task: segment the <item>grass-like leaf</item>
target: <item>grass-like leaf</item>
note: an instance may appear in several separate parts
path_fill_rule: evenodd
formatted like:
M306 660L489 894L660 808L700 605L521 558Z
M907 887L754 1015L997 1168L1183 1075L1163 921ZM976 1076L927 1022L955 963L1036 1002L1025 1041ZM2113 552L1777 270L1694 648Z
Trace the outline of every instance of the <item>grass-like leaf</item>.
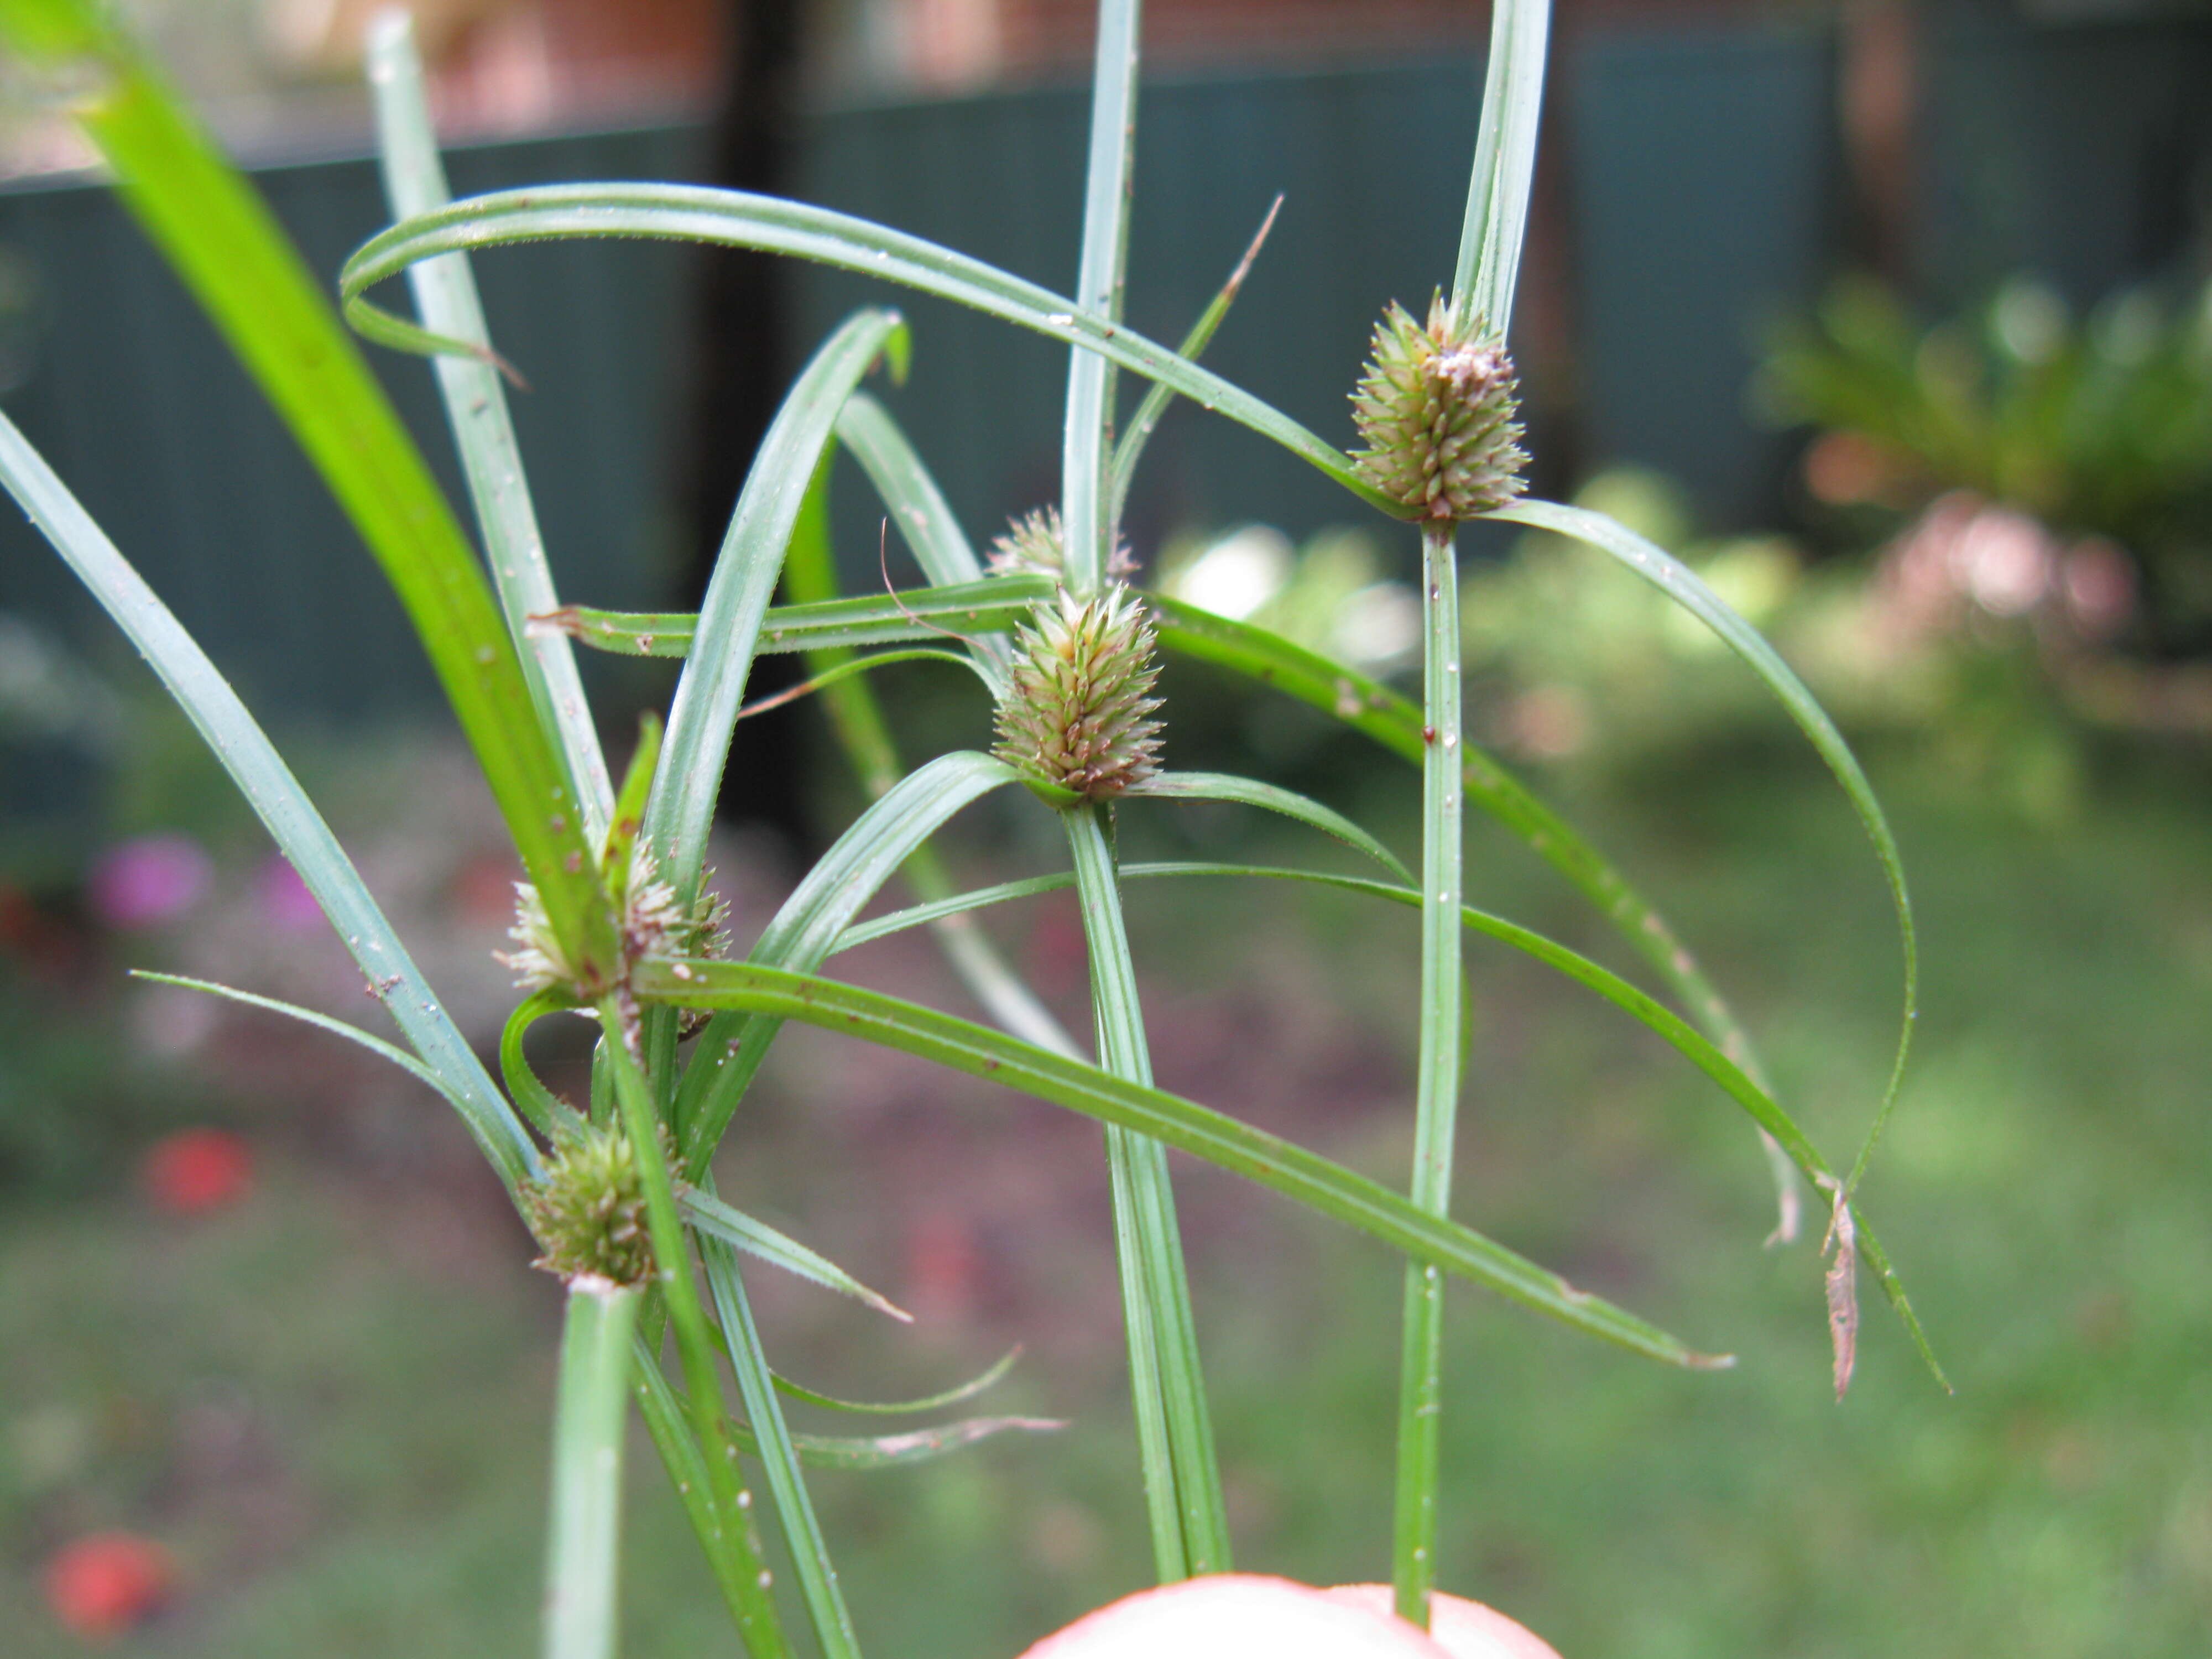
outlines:
M789 1018L916 1055L1109 1123L1119 1124L1246 1177L1454 1275L1466 1278L1571 1327L1668 1364L1702 1368L1733 1364L1729 1358L1699 1353L1650 1323L1591 1295L1468 1228L1416 1209L1404 1197L1317 1154L1205 1107L920 1005L814 975L744 963L645 958L633 974L634 988L642 1001Z
M544 1659L611 1659L616 1650L623 1456L631 1348L641 1291L595 1280L572 1282L567 1297L555 1407L552 1485L544 1600Z
M759 1565L762 1553L749 1494L718 1480L709 1466L714 1456L727 1460L758 1450L750 1431L739 1425L725 1424L726 1437L710 1455L692 1435L690 1404L671 1385L659 1366L657 1340L648 1341L641 1332L633 1342L632 1382L642 1416L750 1656L789 1653Z
M756 650L761 653L799 653L954 637L964 643L973 635L999 631L1027 617L1035 602L1051 594L1053 579L1041 574L988 578L949 587L911 590L769 608L763 618ZM598 650L626 655L680 659L689 654L697 619L696 613L630 613L570 605L531 618L532 633L558 631Z
M992 790L1019 781L1015 769L988 756L963 751L942 757L909 775L869 808L817 863L770 921L750 955L755 963L809 971L817 966L858 911L925 840L957 811ZM719 1014L702 1030L675 1101L674 1123L685 1177L699 1182L727 1121L765 1055L781 1022L734 1012Z
M336 313L258 195L90 0L0 0L0 25L31 58L78 89L71 110L115 171L121 197L288 425L381 566L423 645L570 959L593 972L611 972L619 953L564 762L538 717L511 639L474 554L427 465Z
M790 1439L800 1462L809 1467L850 1472L870 1472L927 1462L1006 1431L1051 1432L1067 1426L1062 1420L1006 1416L967 1419L891 1435L854 1438L793 1433ZM688 1407L661 1372L649 1352L637 1349L638 1395L648 1425L694 1519L694 1529L703 1540L711 1536L717 1522L700 1495L705 1491L705 1462L684 1436ZM732 1425L732 1443L744 1454L757 1455L759 1443L746 1425ZM725 1595L734 1600L736 1586L724 1582Z
M720 1237L710 1237L701 1243L702 1262L715 1304L725 1349L738 1382L755 1444L784 1528L788 1552L823 1659L858 1659L860 1649L851 1617L805 1485L799 1456L786 1424L733 1252Z
M1167 382L1155 382L1150 387L1115 450L1109 482L1110 521L1118 526L1122 518L1127 495L1143 452L1176 394ZM1267 240L1285 199L1279 193L1274 199L1250 244L1225 283L1177 347L1178 356L1194 362L1204 350L1234 301Z
M132 978L199 992L262 1010L277 1013L348 1040L411 1075L450 1101L454 1098L443 1079L414 1055L356 1026L313 1010L213 981L136 968L129 971Z
M912 1415L945 1408L975 1397L1001 1382L1022 1357L1024 1349L1018 1343L984 1371L964 1382L933 1395L904 1401L856 1401L831 1395L805 1386L778 1372L774 1380L779 1393L823 1409L849 1414L883 1415Z
M1403 510L1360 478L1345 453L1256 397L1128 329L1086 312L1066 297L922 239L822 208L750 193L661 184L617 183L550 186L485 194L392 227L358 249L340 274L348 318L365 336L398 349L426 353L470 349L406 322L363 299L365 291L424 258L451 251L572 237L641 237L763 249L847 269L937 295L1072 345L1080 345L1278 442L1382 512L1401 517Z
M1423 528L1423 825L1415 1117L1409 1195L1413 1204L1436 1215L1449 1215L1457 1110L1463 1079L1463 944L1458 914L1463 900L1464 795L1460 755L1463 702L1455 540L1452 526L1430 524ZM1398 1614L1425 1628L1436 1567L1443 1414L1442 1348L1444 1288L1440 1274L1428 1266L1408 1262L1404 1279L1401 1391L1394 1498L1394 1576Z
M1357 823L1333 810L1294 792L1261 781L1224 774L1168 771L1158 774L1127 792L1127 798L1206 800L1249 805L1275 812L1321 830L1363 853L1402 879L1411 881L1411 874L1390 850Z
M817 693L825 692L881 667L919 661L944 662L981 678L987 693L994 689L970 654L937 647L878 652L848 658L797 684L745 704L739 711L739 720L754 717Z
M865 1437L830 1437L796 1433L791 1437L799 1460L809 1467L851 1472L867 1472L911 1466L936 1460L1003 1432L1051 1433L1067 1427L1065 1420L1012 1416L974 1418L899 1433Z
M1670 924L1591 842L1462 732L1462 779L1468 799L1549 864L1587 898L1648 964L1705 1030L1753 1074L1760 1075L1754 1043ZM1420 706L1382 683L1253 624L1222 617L1154 592L1146 599L1157 636L1164 648L1245 675L1331 715L1411 763L1422 764L1426 750ZM1778 1239L1796 1237L1797 1211L1795 1180L1778 1166Z
M631 1048L628 999L610 996L599 1003L600 1020L610 1038L599 1049L599 1064L611 1078L621 1121L632 1146L645 1200L656 1273L686 1385L690 1436L703 1454L714 1512L723 1522L703 1540L728 1553L744 1599L739 1629L753 1654L784 1655L789 1650L745 1510L749 1507L730 1447L736 1443L722 1407L714 1358L716 1345L693 1273L672 1172L663 1154L662 1127L649 1084ZM723 1248L709 1241L702 1244L702 1253Z
M678 1202L684 1221L696 1231L731 1245L784 1271L854 1299L902 1322L911 1322L913 1316L823 1256L769 1225L732 1207L703 1188L688 1188L679 1192Z
M1835 775L1865 829L1890 892L1899 932L1904 964L1904 1009L1899 1041L1885 1093L1844 1188L1847 1200L1862 1176L1897 1100L1917 1017L1918 968L1917 935L1901 860L1887 818L1854 754L1817 701L1768 642L1692 571L1656 545L1601 513L1532 499L1500 510L1493 516L1579 540L1610 555L1706 624L1760 678Z
M903 371L905 326L895 312L866 309L841 325L802 371L759 447L717 559L696 626L697 651L687 663L671 708L664 757L647 807L643 828L681 902L690 902L700 886L707 835L758 636L808 485L846 397L879 356L889 352L895 371Z
M1832 1183L1833 1171L1762 1079L1672 1010L1622 977L1565 946L1501 917L1462 905L1462 926L1522 951L1614 1004L1674 1048L1727 1092L1800 1171L1817 1186ZM1002 884L886 915L848 929L833 953L911 927L1007 902L1064 890L1074 883L1072 874L1060 873ZM1119 872L1124 880L1198 877L1286 879L1364 893L1418 909L1422 901L1419 890L1348 875L1277 867L1217 863L1170 862L1123 865ZM1948 1382L1887 1255L1860 1218L1857 1237L1861 1253L1914 1346L1936 1381L1948 1391Z
M5 416L0 414L0 481L143 655L224 767L346 945L363 975L511 1191L538 1172L538 1154L530 1137L432 991L327 825L264 732L205 654Z
M511 631L522 644L519 662L544 725L557 734L577 790L587 840L596 843L605 831L613 787L568 641L559 635L525 635L526 618L558 605L500 373L477 358L448 355L434 360L434 373L464 468L489 569ZM422 70L409 15L394 9L372 18L366 38L368 76L375 99L381 167L388 202L395 219L445 206L451 198L431 120ZM490 349L488 331L467 255L456 253L416 265L408 274L418 314L427 328Z
M1098 0L1079 261L1075 294L1076 307L1115 325L1120 321L1127 242L1134 145L1141 0ZM1078 347L1072 354L1063 429L1062 503L1066 574L1072 592L1085 598L1102 586L1114 533L1108 463L1115 380L1111 360Z
M554 1013L573 1011L574 1004L558 991L542 990L524 1000L510 1014L503 1027L499 1050L501 1074L511 1097L538 1130L550 1139L563 1120L573 1120L576 1113L550 1091L529 1063L523 1043L527 1030L539 1019Z
M1493 9L1480 124L1453 287L1454 313L1460 325L1480 317L1502 335L1510 325L1531 198L1547 49L1550 0L1499 0Z

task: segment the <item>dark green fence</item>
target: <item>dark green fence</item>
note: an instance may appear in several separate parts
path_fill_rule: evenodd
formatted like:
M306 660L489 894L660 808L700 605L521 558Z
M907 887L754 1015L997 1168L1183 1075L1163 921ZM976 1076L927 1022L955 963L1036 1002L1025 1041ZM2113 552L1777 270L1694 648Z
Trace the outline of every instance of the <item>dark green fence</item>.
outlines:
M1538 361L1539 462L1551 478L1613 459L1654 461L1686 478L1716 524L1752 523L1779 507L1784 449L1742 410L1750 332L1760 314L1806 304L1837 254L1840 185L1831 44L1820 32L1710 31L1594 40L1558 64L1545 153L1568 212L1572 361ZM105 192L76 185L0 192L0 395L23 426L259 708L329 718L422 710L433 696L393 602L278 427ZM1172 341L1205 304L1279 191L1287 198L1273 240L1208 361L1334 441L1350 437L1345 400L1382 302L1417 302L1449 274L1475 118L1479 65L1462 56L1413 64L1168 82L1145 94L1128 294L1133 324ZM1923 246L1935 292L1955 295L2020 264L2042 264L2083 295L2172 252L2186 190L2212 154L2212 27L2179 25L2046 31L1983 26L1944 34L1933 67ZM688 548L669 511L690 444L686 337L693 279L714 256L661 244L545 244L479 256L495 334L538 388L516 400L516 419L563 591L610 605L668 603ZM1073 87L824 113L805 124L800 192L951 244L1061 289L1075 266L1083 96ZM976 533L1054 494L1064 352L950 307L896 295L916 329L913 380L890 398ZM1358 510L1317 475L1240 428L1180 408L1152 447L1131 517L1140 546L1174 526L1264 519L1297 533ZM702 135L670 129L460 150L451 163L460 191L571 177L693 178ZM345 160L263 172L274 205L325 276L385 220L372 167ZM0 514L0 605L102 642L112 638L24 524ZM793 362L843 309L878 292L854 276L797 272ZM454 483L427 374L418 362L378 354L403 409ZM872 569L877 514L858 489L845 490L838 520L848 561Z

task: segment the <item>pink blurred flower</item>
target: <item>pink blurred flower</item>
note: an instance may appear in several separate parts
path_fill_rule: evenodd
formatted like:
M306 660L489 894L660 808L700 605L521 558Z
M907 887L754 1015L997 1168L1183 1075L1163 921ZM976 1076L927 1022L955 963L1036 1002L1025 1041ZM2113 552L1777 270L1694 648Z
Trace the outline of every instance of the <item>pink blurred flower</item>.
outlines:
M322 911L307 885L289 860L280 854L271 854L257 870L252 882L253 898L258 912L272 926L288 932L307 931L322 921Z
M109 927L140 930L167 923L191 908L204 895L212 878L212 865L206 853L191 838L175 833L136 837L108 849L93 866L88 883L88 902L96 916Z

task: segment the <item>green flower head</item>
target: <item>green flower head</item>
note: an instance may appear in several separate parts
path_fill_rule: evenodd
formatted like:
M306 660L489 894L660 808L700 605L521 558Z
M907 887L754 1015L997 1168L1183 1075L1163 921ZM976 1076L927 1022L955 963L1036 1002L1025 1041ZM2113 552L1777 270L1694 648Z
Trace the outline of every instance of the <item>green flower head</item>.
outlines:
M1502 507L1522 493L1519 473L1524 463L1514 367L1501 338L1479 320L1464 331L1455 331L1442 295L1433 300L1425 328L1394 301L1374 331L1368 364L1352 398L1355 422L1367 447L1352 456L1363 477L1419 520L1459 521Z

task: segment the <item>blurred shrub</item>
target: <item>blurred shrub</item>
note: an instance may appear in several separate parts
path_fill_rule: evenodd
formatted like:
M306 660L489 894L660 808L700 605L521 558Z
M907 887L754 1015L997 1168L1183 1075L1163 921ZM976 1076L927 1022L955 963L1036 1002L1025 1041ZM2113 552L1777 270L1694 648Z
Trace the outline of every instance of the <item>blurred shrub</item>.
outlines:
M2031 559L2016 526L2007 527L2008 568L1984 563L1983 593L2020 615L2051 592L2063 601L2087 643L2164 659L2212 653L2212 283L2167 301L2148 289L2119 292L2078 319L2048 286L2015 278L1976 313L1920 328L1888 290L1861 278L1838 284L1811 320L1777 334L1761 368L1759 392L1771 416L1826 428L1806 455L1806 482L1814 498L1838 510L1863 543L1942 507L1954 526L1969 522L1967 499L2035 520L2057 556Z
M1811 560L1797 543L1779 534L1706 539L1694 533L1681 491L1661 474L1621 468L1597 475L1575 495L1577 503L1610 514L1674 553L1774 642L1832 715L1861 739L1905 733L1938 773L1980 791L1995 788L2034 817L2070 807L2080 768L2075 720L2048 687L2033 617L2008 602L2018 594L1985 569L1980 588L1946 562L1961 544L1992 568L2045 556L2047 536L2033 520L1978 505L1940 538L1904 538L1880 559ZM1786 718L1717 636L1603 554L1569 539L1532 531L1500 562L1472 568L1463 580L1466 660L1480 738L1512 757L1606 774L1673 770L1698 749L1767 744L1787 732Z

